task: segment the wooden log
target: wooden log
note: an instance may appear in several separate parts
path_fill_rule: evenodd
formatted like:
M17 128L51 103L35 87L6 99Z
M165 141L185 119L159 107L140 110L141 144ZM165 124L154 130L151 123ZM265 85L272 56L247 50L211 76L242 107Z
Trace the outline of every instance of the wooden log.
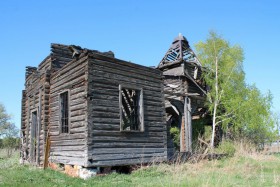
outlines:
M141 153L143 154L138 153L122 154L111 154L95 155L89 156L89 159L94 162L95 161L101 161L118 160L123 159L121 160L138 159L142 159L155 157L154 158L167 156L165 152L160 152L162 153Z
M164 148L156 148L158 149L150 148L121 148L123 149L115 148L109 148L111 149L103 148L95 148L93 149L88 151L88 154L93 156L95 155L112 154L119 154L136 153L162 153L166 151L166 149Z
M113 166L130 165L142 164L146 163L150 163L166 161L166 157L157 157L159 158L153 157L147 157L143 158L127 159L120 159L104 161L88 162L86 166L87 167L91 167L95 166L95 167L99 166L100 167Z
M75 69L78 67L82 66L86 66L87 62L87 57L84 57L82 58L77 61L73 61L68 63L62 68L54 74L51 76L51 80L54 79L58 78L56 77L62 77L66 75L64 74L69 74L69 72L76 72L72 70Z
M90 150L94 148L164 148L164 144L162 143L138 143L136 144L132 142L131 143L123 142L105 142L100 143L93 143L88 146L89 151Z
M107 73L117 74L120 75L127 76L131 78L139 79L144 81L148 81L154 83L161 83L161 76L158 74L154 74L143 71L144 72L137 71L131 68L120 67L120 65L118 64L112 65L112 63L109 64L111 65L105 64L108 62L102 61L94 61L92 66L89 67L89 71L94 70L101 70Z
M186 108L185 106L186 113L185 111L186 118L184 119L186 119L186 123L187 137L187 151L191 153L192 151L192 124L191 107L191 102L190 98L186 97L185 100L185 104Z
M72 140L85 139L86 137L85 133L84 132L80 132L82 133L70 134L64 135L64 136L60 134L61 135L53 136L50 137L51 141L57 141L68 140Z
M53 146L51 148L51 156L53 152L57 152L68 151L74 151L72 150L79 151L83 151L87 148L86 147L85 145L80 145L72 146L74 145L70 145L66 146L55 146L57 147Z
M101 70L90 70L89 75L96 78L113 81L116 83L121 84L130 85L134 85L134 87L138 87L140 88L142 87L151 90L155 91L160 92L161 88L161 84L159 83L153 83L149 81L145 81L137 79L131 78L130 79L129 75L122 75L110 73L107 73ZM92 78L88 80L95 80Z
M45 146L44 157L44 163L43 168L46 169L48 165L48 161L50 150L50 143L51 145L50 141L49 132L47 134L47 138Z
M125 66L130 67L136 70L149 72L151 73L160 74L161 76L162 72L156 69L150 68L137 64L132 63L125 61L114 58L107 57L99 54L89 54L90 59L89 60L91 63L92 59L96 59L104 61L111 62L113 67L116 64L124 65Z

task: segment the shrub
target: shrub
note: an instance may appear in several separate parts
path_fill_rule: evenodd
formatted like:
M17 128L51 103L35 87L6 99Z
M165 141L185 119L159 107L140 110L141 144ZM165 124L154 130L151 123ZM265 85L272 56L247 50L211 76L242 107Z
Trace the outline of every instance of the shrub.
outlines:
M226 154L230 157L234 156L234 155L236 151L234 143L231 141L223 140L225 141L222 141L220 145L216 148L216 151L217 153Z
M180 147L180 129L177 127L171 127L170 130L171 137L172 137L175 149L177 149L177 151Z

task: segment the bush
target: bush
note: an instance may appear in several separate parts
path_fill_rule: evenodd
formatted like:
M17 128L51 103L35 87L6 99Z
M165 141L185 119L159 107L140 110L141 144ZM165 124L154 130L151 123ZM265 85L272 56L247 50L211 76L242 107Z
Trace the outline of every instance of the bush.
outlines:
M226 141L222 141L220 145L216 148L216 151L217 153L226 154L230 157L234 156L234 155L236 151L234 143L231 141L230 141L224 140Z
M171 127L170 130L171 137L172 137L175 149L179 150L180 146L180 129L177 127Z

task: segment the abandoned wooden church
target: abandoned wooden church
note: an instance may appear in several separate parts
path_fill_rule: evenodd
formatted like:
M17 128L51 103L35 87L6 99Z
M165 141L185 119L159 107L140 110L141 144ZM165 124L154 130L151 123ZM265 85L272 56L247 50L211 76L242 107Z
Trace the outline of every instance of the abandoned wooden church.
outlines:
M180 152L191 152L192 120L203 111L203 102L205 98L205 92L201 78L201 65L184 37L180 34L174 41L162 60L156 68L145 67L115 58L113 52L101 52L94 50L84 49L78 46L71 45L51 44L51 53L36 67L26 67L25 89L22 93L21 157L22 160L37 165L48 163L75 165L87 168L146 163L153 161L165 161L175 152L169 130L171 125L175 123L181 128Z

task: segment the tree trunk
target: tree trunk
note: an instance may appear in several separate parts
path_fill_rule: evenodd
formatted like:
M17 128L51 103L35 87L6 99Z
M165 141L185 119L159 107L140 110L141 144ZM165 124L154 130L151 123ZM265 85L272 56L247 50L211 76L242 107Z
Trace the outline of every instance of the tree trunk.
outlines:
M216 56L215 63L215 93L214 106L213 117L212 126L212 130L211 145L210 143L211 148L214 148L214 143L215 133L216 123L217 107L219 102L218 93L219 93L218 86L218 60Z

